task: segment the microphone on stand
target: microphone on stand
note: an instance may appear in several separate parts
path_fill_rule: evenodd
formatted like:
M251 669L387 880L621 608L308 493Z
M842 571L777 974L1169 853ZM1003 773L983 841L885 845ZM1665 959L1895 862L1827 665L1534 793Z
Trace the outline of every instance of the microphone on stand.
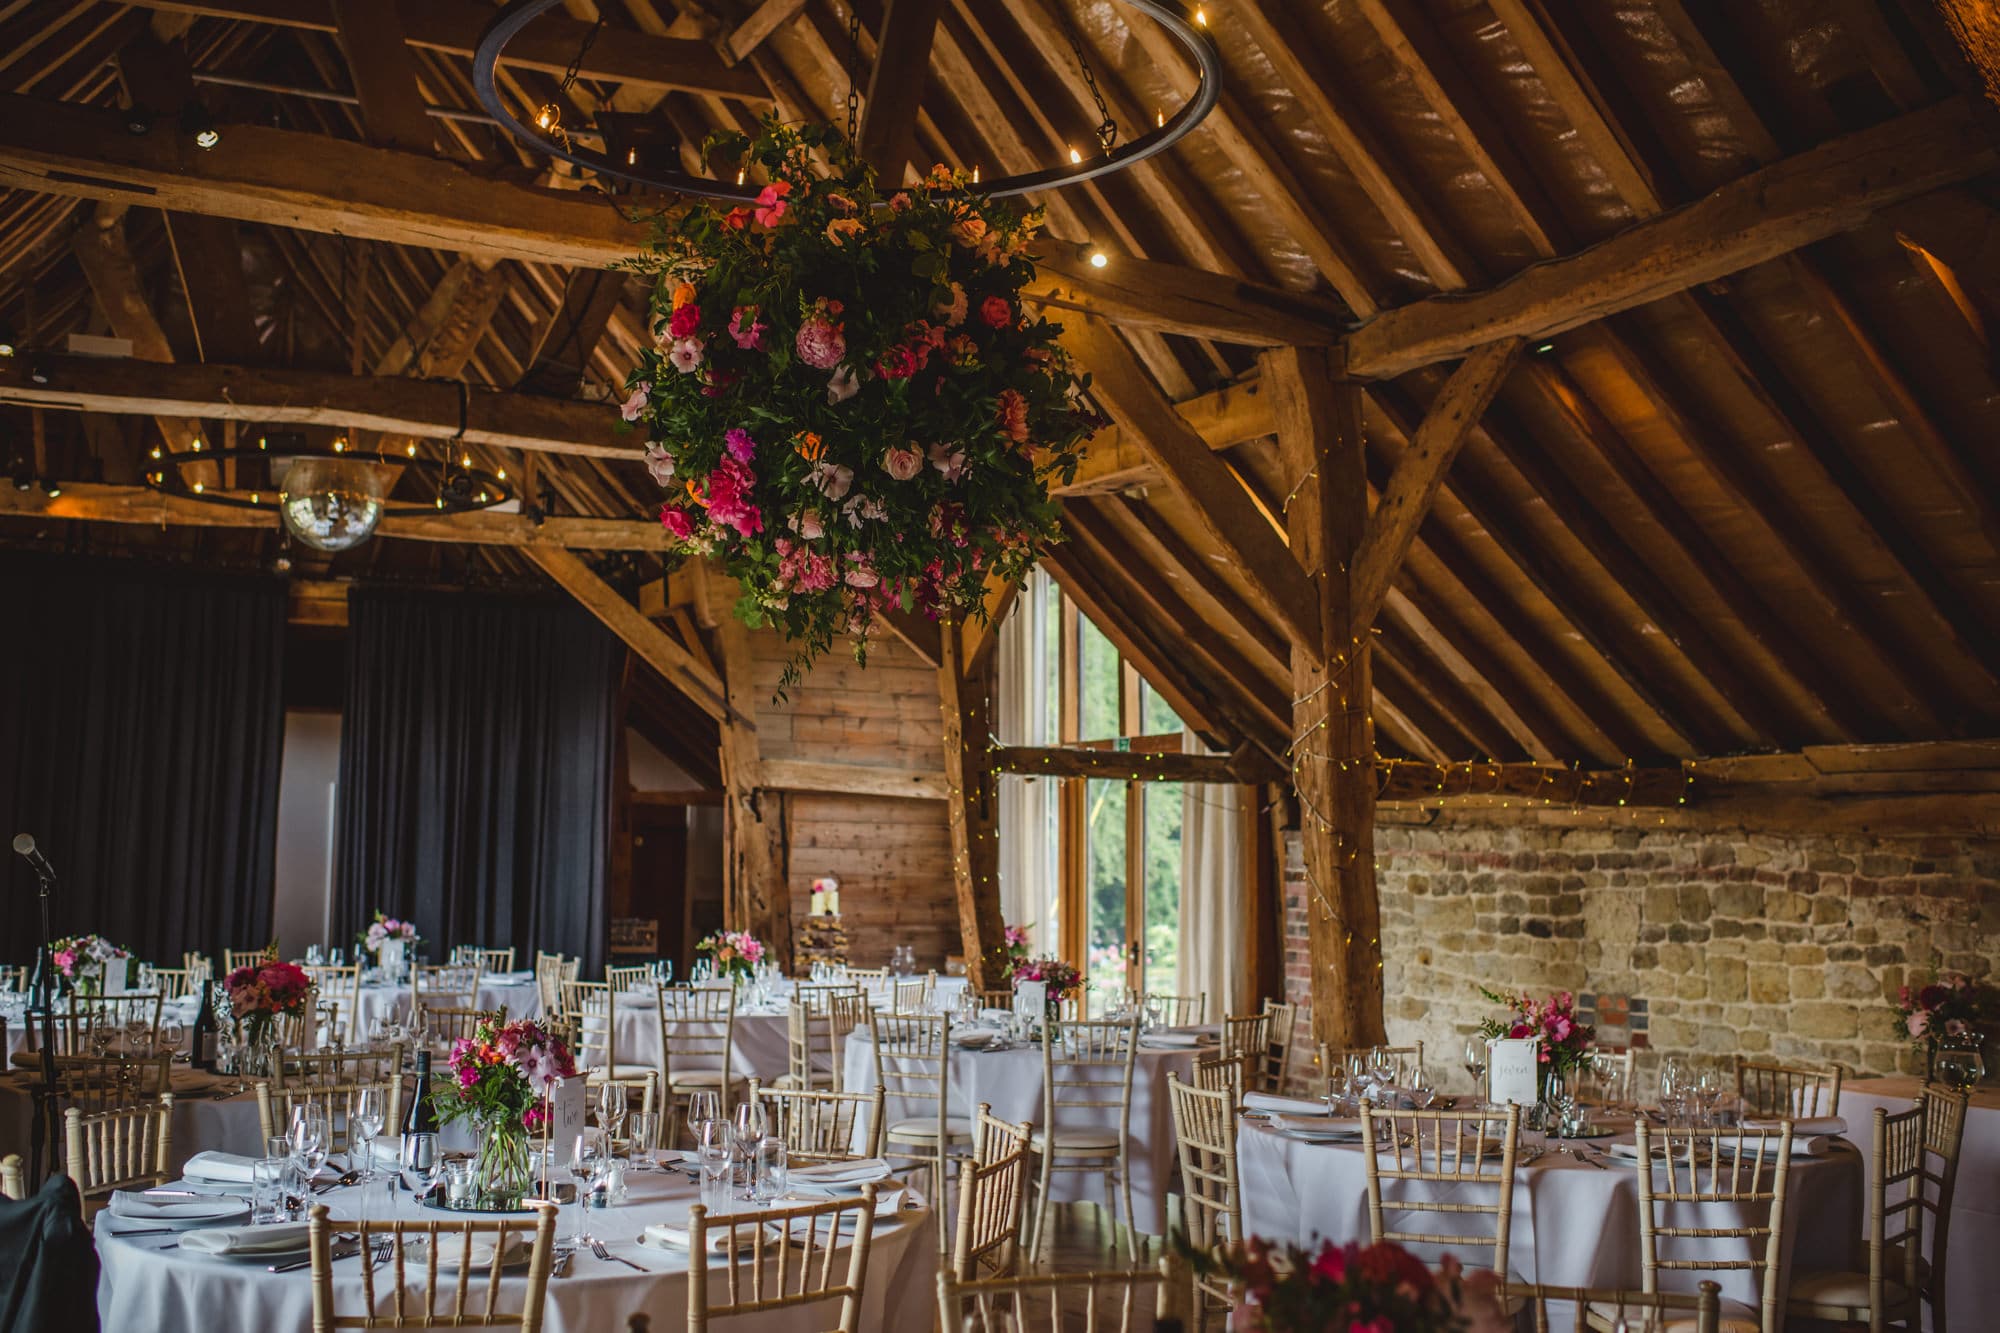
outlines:
M27 860L38 876L45 880L54 881L58 878L47 858L39 849L33 836L25 832L15 835L12 844L13 851Z

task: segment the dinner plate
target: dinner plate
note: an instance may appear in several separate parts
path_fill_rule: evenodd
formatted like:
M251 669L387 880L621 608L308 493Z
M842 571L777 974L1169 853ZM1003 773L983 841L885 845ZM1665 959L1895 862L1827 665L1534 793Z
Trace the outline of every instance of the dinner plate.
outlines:
M183 1230L223 1224L250 1216L250 1203L248 1199L223 1196L211 1196L203 1199L173 1200L175 1214L168 1215L151 1212L115 1212L111 1214L115 1230L161 1227Z

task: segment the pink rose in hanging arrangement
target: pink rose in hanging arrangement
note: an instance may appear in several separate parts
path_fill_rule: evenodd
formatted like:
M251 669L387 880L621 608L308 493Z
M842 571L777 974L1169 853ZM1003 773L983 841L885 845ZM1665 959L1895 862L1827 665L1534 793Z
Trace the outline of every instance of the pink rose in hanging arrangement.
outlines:
M882 612L893 609L967 618L982 616L987 578L1018 579L1061 533L1050 484L1073 477L1095 418L1082 406L1085 383L1058 344L1059 326L1023 308L1040 214L1012 201L985 198L967 177L941 168L889 196L830 126L785 127L771 120L753 137L719 137L709 148L756 181L754 201L722 208L692 203L659 222L659 239L634 265L657 279L651 321L663 344L643 349L626 388L651 441L647 470L666 492L660 518L680 551L707 554L742 588L737 612L752 624L775 623L795 644L785 682L843 635L862 658Z

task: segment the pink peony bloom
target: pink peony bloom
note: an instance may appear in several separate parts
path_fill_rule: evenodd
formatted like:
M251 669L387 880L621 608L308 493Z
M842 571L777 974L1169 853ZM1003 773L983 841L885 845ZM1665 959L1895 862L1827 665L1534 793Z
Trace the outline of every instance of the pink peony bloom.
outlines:
M823 370L833 370L847 353L842 326L837 322L816 314L810 317L801 324L795 339L795 350L800 359L808 365Z
M810 509L794 513L788 521L788 526L802 538L809 541L817 539L822 536L824 531L823 522L817 510Z
M750 494L757 479L746 463L734 457L725 457L711 474L707 485L709 519L717 525L733 529L742 537L750 537L762 531L761 510L751 502Z
M627 422L635 422L646 406L651 387L650 382L640 381L633 389L620 408L621 418Z
M883 454L882 467L897 481L908 481L917 476L924 464L924 455L913 446L892 446Z
M888 199L888 206L892 212L900 213L906 211L911 207L912 201L910 195L903 191L898 191Z
M680 373L687 374L698 370L703 362L704 350L701 339L689 337L677 340L673 344L669 354L669 361Z
M662 508L660 516L663 526L677 539L685 541L693 537L696 529L696 523L687 511L672 505L667 505Z
M650 474L656 483L664 487L670 485L674 478L676 470L676 465L670 453L656 443L650 442L645 447L645 464Z
M880 582L880 576L874 568L868 556L860 553L850 553L846 558L851 562L859 562L845 572L843 581L847 586L858 589L867 589L875 587Z

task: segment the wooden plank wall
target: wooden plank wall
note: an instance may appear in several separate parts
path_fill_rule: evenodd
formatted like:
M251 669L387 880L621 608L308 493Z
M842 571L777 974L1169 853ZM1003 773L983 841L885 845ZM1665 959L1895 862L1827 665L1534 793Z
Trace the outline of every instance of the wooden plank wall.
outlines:
M946 955L961 952L945 804L937 800L800 792L790 796L789 878L794 922L808 914L811 880L827 874L839 878L852 961L863 966L884 965L894 944L912 944L920 968L942 967ZM783 701L774 700L788 648L773 632L752 635L760 758L913 770L942 771L941 717L936 672L897 639L872 645L868 667L860 667L837 645Z

